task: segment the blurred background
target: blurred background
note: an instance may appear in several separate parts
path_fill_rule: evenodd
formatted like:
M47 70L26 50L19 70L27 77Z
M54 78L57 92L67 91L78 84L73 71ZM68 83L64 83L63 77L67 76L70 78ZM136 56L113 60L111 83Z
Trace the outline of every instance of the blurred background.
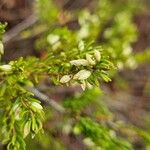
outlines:
M109 16L111 14L107 14L111 7L116 11L109 19L104 18L105 24L101 33L97 38L98 43L105 43L105 41L109 35L105 31L110 28L113 23L113 18L118 12L122 11L121 9L128 9L132 16L132 22L135 26L136 34L136 38L131 43L131 47L133 51L133 56L137 62L137 67L121 69L118 72L113 78L112 82L108 84L102 83L102 88L106 94L103 97L104 102L113 114L117 120L122 120L127 123L143 129L148 133L150 130L150 51L149 53L150 45L150 0L130 1L122 0L119 1L115 0L112 6L106 5L105 10L99 12ZM55 8L52 6L44 6L48 1L44 0L40 2L33 0L0 0L0 21L4 23L7 22L6 31L3 39L5 47L5 53L2 61L8 62L21 56L25 57L30 56L35 56L41 58L45 57L46 53L44 40L42 41L43 37L47 36L46 32L49 32L47 28L47 21L50 22L49 26L53 26L51 24L55 18ZM59 8L59 12L57 12L57 18L59 25L63 27L66 26L73 31L79 29L80 26L76 18L72 17L72 14L76 14L83 9L88 9L92 11L95 7L95 0L53 0L54 4ZM46 93L51 97L58 101L58 102L67 97L81 90L77 87L70 88L58 87L50 87L46 80L41 83L40 89L47 92ZM61 138L68 150L82 150L86 149L81 143L81 142L71 135L63 135L56 132L52 132L50 141L54 138L58 139ZM43 145L39 143L43 140L31 144L28 148L29 150L40 149L35 146L39 146L41 150L51 150L49 149L59 150L63 149L61 146L56 148L55 146L50 148L51 143L52 142L46 141ZM145 148L142 140L135 136L133 142L135 150L150 150L150 147ZM60 121L62 116L55 114L55 119L48 119L49 121L44 125L48 128L52 128ZM130 26L130 21L127 27L128 29ZM61 145L59 139L57 144ZM43 18L42 10L45 13ZM122 18L122 22L127 20ZM101 4L102 0L99 0ZM45 10L49 8L49 11Z

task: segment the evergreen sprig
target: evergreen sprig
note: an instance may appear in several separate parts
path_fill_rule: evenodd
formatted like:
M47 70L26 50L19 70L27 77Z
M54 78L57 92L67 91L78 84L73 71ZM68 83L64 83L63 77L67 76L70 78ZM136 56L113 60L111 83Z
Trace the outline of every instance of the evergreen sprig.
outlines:
M99 123L87 116L84 117L82 113L84 109L95 101L94 98L98 96L99 92L93 88L96 86L99 87L99 83L103 81L107 82L112 81L110 77L116 68L121 69L127 66L134 68L137 66L134 59L131 46L131 43L135 41L136 37L136 28L132 21L133 13L136 7L132 7L131 2L127 0L125 5L116 0L115 0L116 4L111 0L104 0L96 1L95 9L91 10L86 8L76 11L70 11L64 10L58 7L50 0L37 0L35 9L40 20L38 25L46 28L46 32L35 42L36 49L43 49L46 51L46 55L42 59L34 57L22 58L9 62L8 64L0 63L0 125L1 129L0 136L2 142L7 145L8 150L26 150L25 138L30 135L32 138L38 133L43 131L43 125L44 115L43 108L39 100L35 99L34 95L26 87L38 85L42 79L48 78L52 83L58 86L69 86L80 85L85 92L81 95L67 100L63 102L68 114L65 116L74 120L74 134L80 134L86 138L83 141L88 147L94 150L101 148L105 150L113 149L116 150L128 150L132 149L131 144L116 135L115 131L105 124L101 122ZM4 52L4 47L2 41L2 35L4 32L5 25L0 24L0 57ZM75 19L79 27L74 30L67 27L67 23ZM101 109L98 113L105 114L108 110ZM70 112L75 115L70 115Z

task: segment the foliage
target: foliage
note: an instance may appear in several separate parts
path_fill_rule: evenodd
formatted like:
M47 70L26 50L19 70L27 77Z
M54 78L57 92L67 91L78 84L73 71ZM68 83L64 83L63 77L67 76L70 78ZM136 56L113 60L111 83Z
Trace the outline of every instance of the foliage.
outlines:
M78 113L85 109L86 107L87 106L88 106L96 100L96 96L97 98L100 94L99 90L97 89L93 89L89 90L91 91L87 90L81 95L79 95L77 94L76 96L69 98L64 101L64 107L71 111L72 112L78 112Z
M132 20L133 14L137 7L132 7L131 3L133 2L128 1L121 3L117 0L115 2L108 0L97 1L94 9L92 10L85 8L80 10L70 11L64 11L51 1L47 0L37 0L35 8L40 20L38 25L46 27L46 32L36 41L35 46L37 50L45 50L46 55L42 59L34 57L22 58L12 61L7 64L1 63L0 68L0 128L1 126L0 138L3 143L7 145L8 150L26 150L25 138L33 138L36 134L41 135L43 131L43 123L45 119L44 112L39 100L27 89L31 86L33 87L38 85L43 79L47 78L53 84L60 86L64 85L71 86L80 85L84 91L84 93L64 100L63 104L66 110L66 114L62 120L62 124L71 119L71 123L63 130L70 134L70 128L72 133L82 136L85 136L83 143L93 150L101 148L105 150L110 149L120 149L127 150L132 149L132 145L116 132L113 128L108 125L109 121L113 122L111 114L105 105L97 100L97 99L100 94L99 89L95 89L95 86L99 87L99 83L112 81L111 80L112 73L125 67L128 67L134 69L137 65L133 56L131 45L136 39L136 32L137 30ZM76 20L79 27L72 31L66 24L73 20ZM60 149L62 144L56 140L54 144L55 149ZM5 25L0 24L0 41L3 33ZM0 55L4 53L4 48L2 42L0 42ZM48 131L44 138L50 137L53 139L51 132L48 135L49 129L45 129ZM90 109L92 113L90 115L86 109ZM100 121L96 121L97 117L99 117ZM143 131L138 133L143 135ZM41 139L42 145L44 143Z
M51 24L48 25L48 29L47 33L38 40L36 44L38 49L44 49L49 50L53 49L56 51L64 49L72 49L76 45L77 45L79 41L83 40L88 42L95 41L99 44L100 41L102 46L111 58L113 62L119 69L123 69L123 67L136 68L136 63L132 54L132 50L131 43L136 40L136 27L132 21L133 14L137 11L139 7L138 7L136 2L132 2L128 1L123 3L116 0L116 2L111 1L107 0L103 0L102 2L97 1L96 7L91 11L86 8L79 10L78 9L74 16L74 12L62 12L64 16L64 21L66 17L67 24L73 20L77 19L78 25L81 26L73 31L66 27L62 28L61 26L55 29ZM57 21L55 25L59 24L59 14L57 16ZM99 41L99 36L103 39ZM51 39L55 39L57 41L52 41ZM67 17L69 13L69 17ZM61 20L61 15L60 18Z
M39 16L41 21L46 21L44 22L52 24L57 18L58 10L56 6L53 1L46 0L40 1L42 0L37 0L35 7L35 11L38 13L38 17Z
M4 24L0 23L0 58L1 60L1 56L4 52L4 47L2 41L2 36L5 31L6 24Z
M4 24L0 23L0 40L2 40L2 36L5 31L6 24Z
M89 118L87 118L83 117L85 118L80 118L79 122L76 125L74 130L82 133L86 138L84 139L84 143L86 144L94 150L95 149L105 149L107 150L112 149L123 150L127 150L132 149L131 144L126 141L120 138L117 138L115 132L109 128L102 124L99 124L95 122L91 119Z

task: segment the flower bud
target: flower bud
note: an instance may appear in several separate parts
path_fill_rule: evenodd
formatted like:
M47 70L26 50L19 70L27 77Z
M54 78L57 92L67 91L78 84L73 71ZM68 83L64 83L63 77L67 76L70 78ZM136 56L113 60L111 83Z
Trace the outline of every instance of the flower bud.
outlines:
M0 68L0 70L8 72L9 70L10 72L12 68L11 65L1 65Z
M36 102L32 102L31 105L37 109L42 110L43 108L40 104Z
M124 66L123 62L119 61L117 62L117 66L119 70L123 70Z
M92 139L87 137L87 138L84 139L83 142L86 146L90 147L94 147L95 145L95 144L92 140Z
M82 51L83 51L85 46L84 47L84 42L81 40L78 45L79 50Z
M134 58L131 57L127 59L126 63L127 67L129 67L131 69L136 69L137 65L137 64Z
M124 48L122 52L123 55L125 56L129 56L132 52L132 47L131 46L128 46L124 47Z
M24 126L24 130L23 134L24 138L30 133L31 123L31 121L27 121L25 125Z
M94 55L97 61L99 62L101 59L101 53L97 50L95 50L94 53Z
M54 34L50 34L49 36L48 34L47 41L52 45L59 41L60 37L59 36Z
M74 60L70 61L71 64L77 66L82 66L80 65L84 66L88 66L89 64L87 60L83 59L77 59L79 60Z
M90 77L91 73L90 71L86 70L81 70L76 74L74 75L73 79L84 80Z
M94 60L92 59L92 55L86 54L86 59L90 65L95 65L96 64Z
M70 81L71 77L70 75L64 75L60 80L61 83L66 83Z

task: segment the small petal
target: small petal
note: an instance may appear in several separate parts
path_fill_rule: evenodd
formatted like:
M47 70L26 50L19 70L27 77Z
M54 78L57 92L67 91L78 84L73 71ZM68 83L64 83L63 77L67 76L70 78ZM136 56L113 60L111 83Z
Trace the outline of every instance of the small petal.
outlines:
M97 61L99 62L101 59L101 53L97 50L95 50L94 53L94 55Z
M127 67L128 67L132 69L136 69L137 68L137 64L134 58L130 57L126 62Z
M89 36L89 29L88 25L83 25L85 26L82 26L78 33L78 37L79 39L83 39Z
M70 61L71 64L77 66L82 66L80 65L84 66L88 66L89 64L87 60L83 59L77 59L79 60L74 60Z
M125 56L129 56L132 52L132 47L131 46L127 46L123 49L122 54Z
M47 40L49 43L53 45L54 44L59 41L60 37L59 36L54 34L50 34L49 36L48 34Z
M83 41L81 40L78 45L79 50L82 51L84 50L85 46Z
M38 109L42 110L43 108L40 104L36 102L32 102L31 105Z
M93 147L95 144L92 140L92 139L87 137L87 139L86 137L83 141L83 143L89 147Z
M0 70L5 71L11 71L12 68L11 65L1 65L0 68Z
M90 77L91 73L90 71L86 70L81 70L76 74L74 75L74 79L83 80L84 80Z
M89 63L91 65L95 65L96 64L94 60L92 59L92 55L86 54L86 59Z
M66 83L70 81L71 77L70 75L64 75L60 80L61 83Z
M119 70L123 70L124 65L123 62L119 61L117 62L117 66Z

